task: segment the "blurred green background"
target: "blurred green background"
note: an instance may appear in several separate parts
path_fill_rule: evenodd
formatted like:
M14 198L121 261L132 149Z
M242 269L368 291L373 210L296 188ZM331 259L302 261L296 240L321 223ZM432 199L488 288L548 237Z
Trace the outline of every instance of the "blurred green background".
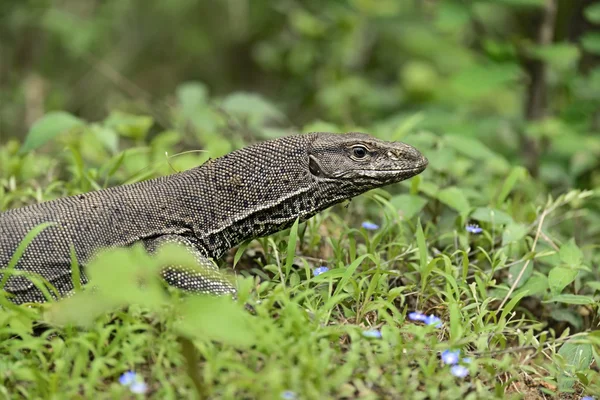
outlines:
M181 149L205 148L208 136L217 135L232 140L257 139L313 129L366 130L388 139L401 124L408 130L476 138L515 164L522 164L550 185L588 187L598 184L600 105L600 4L590 0L349 0L345 1L239 0L216 1L164 0L3 0L0 6L0 71L0 140L22 139L44 113L60 109L87 121L101 121L109 116L146 115L153 118L139 136L147 139L174 127L183 133ZM101 134L117 151L116 139L105 129ZM188 116L182 131L181 113ZM221 143L222 152L230 149Z

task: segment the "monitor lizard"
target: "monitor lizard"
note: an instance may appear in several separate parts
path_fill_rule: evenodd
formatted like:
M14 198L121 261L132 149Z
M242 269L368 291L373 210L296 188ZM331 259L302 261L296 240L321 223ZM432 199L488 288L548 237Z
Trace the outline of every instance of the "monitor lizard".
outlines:
M246 240L265 236L290 227L298 219L302 221L333 205L372 189L402 181L422 172L428 164L427 159L412 146L399 142L387 142L362 133L339 134L319 132L284 137L255 144L238 150L194 168L167 176L40 203L0 213L0 272L8 265L19 244L31 229L44 222L56 223L41 232L27 247L14 268L20 272L39 274L53 284L62 296L72 292L71 247L82 267L81 282L86 284L85 265L99 249L129 246L141 241L150 253L165 243L176 242L186 245L210 273L199 274L175 268L165 267L163 277L168 283L185 290L220 294L235 293L235 288L227 280L219 279L218 269L209 259L219 259L228 250ZM26 275L10 275L4 287L14 303L43 302L47 299Z

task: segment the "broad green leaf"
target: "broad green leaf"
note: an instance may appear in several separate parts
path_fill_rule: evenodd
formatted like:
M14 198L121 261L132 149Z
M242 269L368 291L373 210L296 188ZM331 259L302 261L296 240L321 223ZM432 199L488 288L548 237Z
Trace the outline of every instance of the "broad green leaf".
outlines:
M555 267L548 273L548 283L551 291L554 296L560 294L565 287L573 282L579 271L576 269L561 267Z
M523 224L511 223L505 227L502 237L502 246L521 240L529 231L527 226Z
M558 381L559 391L563 392L572 389L575 383L576 379L573 377L575 373L589 368L593 355L592 345L587 343L577 343L578 339L574 338L564 343L559 350L558 353L567 363L565 372L558 377Z
M205 105L208 99L208 90L205 84L198 82L185 82L177 87L176 92L177 98L183 110L186 115L191 115L196 112Z
M480 140L462 135L450 134L444 136L446 145L455 149L456 151L476 160L486 160L492 158L499 157L499 156L482 143Z
M566 70L575 67L580 57L580 49L575 45L570 43L564 42L562 43L554 43L550 45L542 46L534 48L533 51L534 56L555 68L559 70Z
M447 187L449 188L442 189L437 195L438 200L452 208L460 213L465 213L469 211L470 207L469 201L464 194L462 190L457 187Z
M546 276L539 274L535 274L530 277L526 281L520 288L523 290L527 290L530 296L539 295L545 293L548 288L548 279Z
M518 182L523 180L527 175L527 170L522 167L513 167L504 182L501 188L500 192L496 201L496 205L502 205L506 199L515 186Z
M513 224L514 222L511 216L500 210L487 207L479 207L471 214L471 218L483 222L488 222L494 224Z
M600 23L600 3L595 3L597 4L592 4L585 8L584 13L587 19L591 22L598 24Z
M20 153L24 153L36 149L40 147L57 136L74 128L83 126L84 122L78 118L66 112L60 111L54 111L46 114L40 119L35 122L28 133L24 143L20 150Z
M564 243L560 248L559 255L561 262L565 264L571 268L576 268L580 266L583 260L583 254L576 244L572 237L568 242Z
M226 343L234 346L247 347L256 343L257 337L252 328L251 316L237 303L225 296L198 295L186 299L177 309L179 316L174 327L184 335L191 338L216 341Z
M595 281L591 282L586 282L585 285L591 288L596 291L600 291L600 282L598 281Z
M148 116L136 115L126 113L114 110L104 122L106 127L113 129L123 136L133 139L140 140L145 138L154 122L152 118Z
M158 307L166 302L166 296L158 272L158 266L162 259L164 252L160 251L154 257L150 257L141 246L135 246L131 248L119 248L102 251L89 265L87 269L90 280L90 285L96 288L99 295L111 303L121 305L138 304L152 308ZM170 260L173 264L164 262L160 265L183 265L176 260Z
M579 305L584 305L595 304L596 302L593 297L579 295L569 294L565 294L554 296L548 300L543 301L543 303L559 302L561 303Z
M460 96L467 98L466 99L473 100L518 82L522 72L518 66L512 63L501 64L477 65L470 68L463 69L455 76L451 79L450 83L452 91Z
M504 3L508 5L516 6L521 7L540 7L544 6L545 0L497 0L498 3Z
M241 92L237 92L228 96L222 101L221 105L225 111L247 122L251 126L260 127L270 120L279 121L284 121L285 117L275 106L260 96L256 94Z
M402 218L407 220L411 218L420 212L427 203L426 199L418 195L402 194L391 198L390 203L397 209L399 214Z
M600 33L594 33L586 33L581 39L581 43L584 49L591 53L596 54L600 54Z
M519 275L526 261L521 261L509 267L509 283L512 285ZM534 262L530 261L527 266L523 274L517 287L518 288L524 285L532 274L534 268Z
M582 329L583 322L581 316L570 309L566 308L555 308L550 311L550 316L554 319L558 321L564 321L569 323L578 330Z

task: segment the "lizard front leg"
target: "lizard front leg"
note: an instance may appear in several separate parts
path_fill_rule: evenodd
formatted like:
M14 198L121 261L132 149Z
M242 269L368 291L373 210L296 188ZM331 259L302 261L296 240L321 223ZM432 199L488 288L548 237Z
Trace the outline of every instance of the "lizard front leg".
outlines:
M166 235L144 241L147 250L151 253L155 252L162 246L166 244L173 243L184 245L195 258L201 268L201 271L188 269L178 266L167 266L163 269L162 274L163 279L169 284L180 289L192 292L222 295L227 294L236 294L236 289L219 270L217 266L210 260L203 256L194 243L192 239L176 235Z

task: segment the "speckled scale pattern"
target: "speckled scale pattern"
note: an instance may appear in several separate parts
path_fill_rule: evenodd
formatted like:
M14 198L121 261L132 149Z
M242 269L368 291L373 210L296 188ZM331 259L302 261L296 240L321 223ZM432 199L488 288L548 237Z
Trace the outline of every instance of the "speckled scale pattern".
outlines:
M267 235L291 226L297 217L304 220L340 201L353 197L368 190L402 180L421 172L428 162L416 149L404 144L379 141L368 135L355 133L347 134L313 133L286 137L253 145L231 153L192 169L165 177L59 199L8 211L0 214L0 268L5 267L27 232L42 222L53 222L57 225L47 228L32 241L17 264L16 269L41 275L53 284L63 296L72 290L70 244L74 248L79 263L83 266L82 283L86 283L85 266L98 249L131 245L141 240L151 252L162 243L173 241L185 244L193 251L200 264L206 267L207 273L202 276L173 267L165 269L164 276L169 283L187 290L216 293L231 293L236 290L220 276L207 258L218 259L228 250L245 240ZM12 300L17 303L45 301L39 291L26 276L10 276L4 289L16 296ZM352 160L351 149L355 143L363 143L371 150L369 162Z

